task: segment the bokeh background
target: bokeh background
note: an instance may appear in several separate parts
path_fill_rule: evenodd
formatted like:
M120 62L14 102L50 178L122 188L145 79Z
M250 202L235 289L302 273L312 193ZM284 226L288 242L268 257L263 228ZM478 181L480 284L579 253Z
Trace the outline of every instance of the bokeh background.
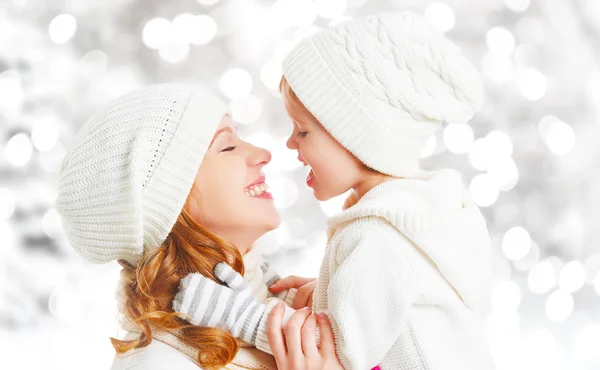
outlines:
M259 246L283 275L316 276L325 244L324 220L340 209L342 197L318 204L304 184L305 171L283 144L292 127L277 91L282 56L302 37L346 19L390 9L410 9L424 15L462 48L484 76L487 100L481 113L468 125L447 125L422 151L425 168L453 167L461 172L466 185L488 219L495 250L494 284L484 322L489 342L499 370L538 369L600 369L600 149L600 0L400 0L103 0L16 0L0 3L0 369L108 369L114 353L107 337L118 335L114 294L119 274L118 264L92 265L74 253L61 231L60 218L53 207L61 161L78 128L98 109L122 93L145 84L170 81L201 82L211 86L230 103L231 112L247 139L272 151L274 159L265 171L285 223L259 241Z

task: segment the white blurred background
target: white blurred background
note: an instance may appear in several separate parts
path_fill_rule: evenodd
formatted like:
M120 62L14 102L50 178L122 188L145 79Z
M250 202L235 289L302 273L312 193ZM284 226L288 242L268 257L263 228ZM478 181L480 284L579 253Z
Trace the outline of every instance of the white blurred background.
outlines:
M117 95L148 83L174 81L202 81L218 90L231 105L232 114L249 140L272 151L275 158L265 171L284 220L281 228L262 239L259 245L283 274L316 276L325 244L323 221L341 207L341 198L319 204L304 183L306 173L283 143L291 127L276 89L281 75L279 64L286 51L304 36L345 19L389 9L409 9L425 15L462 48L484 75L487 100L483 110L469 125L448 125L422 152L425 168L454 167L463 174L463 180L490 223L496 259L486 331L499 370L549 369L578 370L600 368L600 142L600 1L596 0L253 0L43 0L0 1L0 290L0 369L40 369L108 369L114 352L107 337L117 335L114 293L119 271L118 264L94 265L84 262L70 247L60 229L60 219L53 206L60 163L76 131L91 114Z

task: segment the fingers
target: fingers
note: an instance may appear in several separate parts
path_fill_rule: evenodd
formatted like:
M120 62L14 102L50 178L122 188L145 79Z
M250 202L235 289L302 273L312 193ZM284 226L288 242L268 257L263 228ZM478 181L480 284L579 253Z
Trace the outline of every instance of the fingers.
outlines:
M328 316L324 313L320 313L317 320L320 332L320 352L323 357L329 356L331 355L335 356L335 342L333 333L331 325Z
M278 368L283 368L283 364L287 353L286 343L283 334L282 322L284 310L283 304L279 302L271 311L267 319L267 337L269 345L278 365Z
M299 288L307 283L316 280L313 278L307 278L295 276L292 275L279 280L274 284L269 287L269 290L273 293L279 293L286 290L293 288Z
M305 321L312 311L308 309L303 309L294 313L290 319L287 322L285 329L285 334L287 347L293 362L296 358L294 357L299 357L303 355L301 335L302 335L301 331Z
M176 312L186 312L188 309L194 296L196 290L201 281L205 277L198 273L191 273L180 280L178 293L175 296L173 302L173 310Z
M183 314L182 318L196 325L200 325L205 313L208 301L215 290L231 290L218 284L210 278L208 278L198 273L192 273L180 280L179 289L172 302L174 311Z
M317 342L316 338L317 322L316 315L311 313L306 320L302 328L301 335L302 351L309 357L316 357L318 354Z
M299 309L305 307L312 307L312 304L310 306L308 303L310 299L312 303L312 295L315 289L317 281L316 280L312 280L299 288L296 293L295 297L293 301L292 308Z
M244 289L247 285L242 276L236 271L228 264L224 262L221 262L216 265L214 269L215 276L221 281L225 284L232 289L236 290L240 290Z

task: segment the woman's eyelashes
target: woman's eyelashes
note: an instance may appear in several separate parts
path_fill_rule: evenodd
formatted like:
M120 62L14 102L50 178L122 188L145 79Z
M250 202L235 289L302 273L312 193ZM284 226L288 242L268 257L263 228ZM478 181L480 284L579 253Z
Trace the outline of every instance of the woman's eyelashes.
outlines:
M297 136L301 137L305 137L307 134L307 132L305 131L298 131Z
M236 148L236 146L230 146L226 148L221 151L222 152L227 152L234 151Z
M220 146L221 148L225 148L220 151L221 152L232 152L237 148L237 144L239 144L236 137L228 137L228 138L221 141Z

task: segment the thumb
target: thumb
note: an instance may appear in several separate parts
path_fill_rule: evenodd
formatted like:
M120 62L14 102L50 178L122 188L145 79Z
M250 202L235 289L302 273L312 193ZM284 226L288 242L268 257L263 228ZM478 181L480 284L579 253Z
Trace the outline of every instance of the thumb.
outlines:
M322 355L333 354L335 357L335 341L333 333L329 319L327 315L323 312L318 314L318 326L320 338L320 351Z
M242 276L236 271L228 264L223 261L215 266L214 271L216 277L230 288L236 290L241 290L246 289L247 285Z

